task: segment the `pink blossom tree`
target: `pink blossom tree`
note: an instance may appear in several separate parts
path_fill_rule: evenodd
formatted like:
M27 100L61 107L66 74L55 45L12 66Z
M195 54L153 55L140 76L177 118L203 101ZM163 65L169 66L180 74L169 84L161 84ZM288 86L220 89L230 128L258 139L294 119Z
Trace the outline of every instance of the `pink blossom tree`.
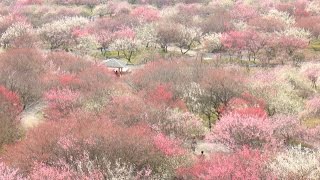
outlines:
M144 6L139 6L134 9L133 9L131 13L132 15L133 16L137 18L143 22L150 22L158 20L160 18L160 14L158 10L150 7Z
M317 89L317 83L320 76L320 68L319 70L320 66L318 65L309 65L311 66L304 67L302 71L303 75L305 76L311 81L312 85L313 88Z
M27 180L27 178L23 178L18 172L18 169L11 168L7 166L2 162L0 162L0 179L7 180L15 179L16 180Z
M247 147L244 147L231 154L226 154L220 153L212 154L209 159L200 159L190 168L183 169L183 168L178 171L181 176L187 177L191 177L197 179L205 180L216 179L261 179L268 178L272 179L272 174L266 172L266 162L268 159L268 155L263 153L258 150L253 150Z
M270 146L274 144L273 129L274 131L271 121L267 118L254 116L242 115L233 113L233 114L224 115L217 123L214 127L213 131L211 133L207 138L208 140L212 141L216 140L228 146L233 149L236 149L243 146L247 146L251 148L264 148Z
M58 120L68 115L78 106L79 106L78 101L81 93L73 91L69 89L52 89L45 94L45 98L48 103L49 103L47 111L47 115L52 119Z
M257 13L254 7L246 5L241 3L242 4L239 4L235 5L231 12L231 15L234 19L242 21L248 21L248 20L253 18L257 16Z
M291 57L295 54L294 53L296 50L306 48L308 44L308 41L304 40L305 39L300 39L295 37L281 36L279 39L279 44L282 49Z
M221 41L221 42L223 45L228 51L231 59L232 54L233 54L236 52L241 54L241 52L245 49L246 43L246 36L244 32L238 31L232 31L222 34Z
M173 156L182 155L184 152L185 151L181 148L180 148L178 144L179 144L178 141L170 139L163 134L160 133L154 137L153 142L156 148L158 149L166 155L169 156Z

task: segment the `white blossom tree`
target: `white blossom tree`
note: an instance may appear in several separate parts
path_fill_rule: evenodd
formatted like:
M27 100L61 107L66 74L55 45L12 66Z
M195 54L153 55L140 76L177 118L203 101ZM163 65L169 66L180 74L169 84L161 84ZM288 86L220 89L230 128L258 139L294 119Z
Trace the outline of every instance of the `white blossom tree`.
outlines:
M97 49L98 47L98 43L95 37L90 35L88 36L81 36L76 39L76 47L75 45L74 50L77 54L82 55L87 55L92 54L93 50Z
M127 60L131 63L131 60L135 52L136 52L140 49L141 45L141 41L137 39L133 39L125 37L121 38L119 38L114 41L110 46L110 49L115 50L122 53Z
M0 43L6 48L6 47L10 47L15 40L20 37L27 34L31 34L33 33L33 29L32 29L31 25L24 22L18 22L13 24L2 34L2 35L0 39Z
M279 11L275 9L272 9L263 17L268 18L273 18L279 20L284 23L287 27L289 27L293 25L294 25L295 21L294 17L292 17L289 13L281 11Z
M281 179L319 179L320 177L320 169L319 152L298 146L299 147L294 147L290 148L283 152L278 153L272 161L270 162L269 167L274 174Z
M199 44L202 33L200 29L201 28L189 27L182 25L180 25L179 30L179 32L177 44L180 49L180 50L182 54L186 54L195 44L197 41ZM183 50L186 49L185 51Z
M213 34L209 34L205 36L204 36L202 40L204 48L207 52L213 52L217 50L220 50L222 47L221 39L222 35L221 33L211 33Z
M148 48L150 46L155 46L157 42L157 32L155 27L154 24L150 23L149 24L145 24L140 26L136 28L135 33L136 31L136 38L140 40L144 46Z
M72 34L72 29L85 25L90 22L89 21L89 20L85 18L81 17L70 17L66 18L49 23L45 24L40 28L39 27L38 32L44 43L48 45L48 46L51 50L56 49L62 49L67 50L69 49L71 45L75 43L75 41Z

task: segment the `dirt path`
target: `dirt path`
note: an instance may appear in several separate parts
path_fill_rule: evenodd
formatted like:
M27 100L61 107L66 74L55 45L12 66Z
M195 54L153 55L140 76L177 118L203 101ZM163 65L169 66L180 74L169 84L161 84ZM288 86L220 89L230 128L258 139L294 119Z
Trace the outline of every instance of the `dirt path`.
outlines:
M206 156L207 155L211 154L215 152L229 152L228 148L224 145L219 143L212 143L204 141L198 141L197 144L195 152L196 155L200 155L202 150Z
M44 102L40 102L28 108L23 112L22 111L21 118L21 122L22 126L24 129L28 129L33 127L37 125L43 121L43 110L45 106L45 104Z

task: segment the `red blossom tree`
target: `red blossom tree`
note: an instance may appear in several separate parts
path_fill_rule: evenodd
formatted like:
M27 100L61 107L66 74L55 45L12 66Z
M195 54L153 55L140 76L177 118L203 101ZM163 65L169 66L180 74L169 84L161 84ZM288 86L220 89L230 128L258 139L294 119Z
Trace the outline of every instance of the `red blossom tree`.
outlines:
M172 85L170 84L160 84L156 86L154 90L149 92L147 96L148 101L150 102L157 107L163 107L161 106L184 109L186 108L185 105L181 99L177 99L176 96L175 98L172 92Z

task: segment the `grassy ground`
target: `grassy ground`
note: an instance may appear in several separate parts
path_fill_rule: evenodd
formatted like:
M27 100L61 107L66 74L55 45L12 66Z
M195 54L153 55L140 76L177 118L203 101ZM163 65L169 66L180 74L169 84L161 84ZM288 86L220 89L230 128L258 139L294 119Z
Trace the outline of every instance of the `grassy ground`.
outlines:
M320 51L320 40L315 40L311 42L310 47L312 49L315 51Z

